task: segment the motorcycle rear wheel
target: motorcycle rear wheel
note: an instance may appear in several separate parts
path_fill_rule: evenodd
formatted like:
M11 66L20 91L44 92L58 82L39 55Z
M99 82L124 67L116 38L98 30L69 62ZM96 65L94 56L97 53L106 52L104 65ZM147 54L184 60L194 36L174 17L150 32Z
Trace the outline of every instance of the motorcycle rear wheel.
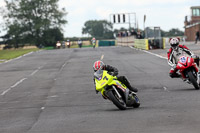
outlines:
M113 91L108 91L107 94L109 98L113 103L115 105L121 110L126 110L126 104L122 99L122 102L120 102L118 96L112 92L115 92Z
M190 72L189 70L188 75L191 82L197 91L198 89L199 91L199 86L196 80L196 79L193 74L191 70Z
M138 97L137 97L135 94L134 99L135 100L133 106L134 108L138 108L140 106L140 102Z

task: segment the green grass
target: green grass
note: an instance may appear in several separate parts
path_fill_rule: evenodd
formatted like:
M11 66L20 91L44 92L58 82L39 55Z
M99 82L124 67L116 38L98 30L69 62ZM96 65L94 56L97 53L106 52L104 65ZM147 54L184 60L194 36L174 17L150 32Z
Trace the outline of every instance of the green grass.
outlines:
M71 45L70 48L78 48L78 45ZM68 48L67 46L66 48Z
M45 47L41 49L47 50L51 50L56 49L52 46L48 46L50 47Z
M83 45L83 47L93 47L93 45Z
M70 46L70 48L79 48L79 46L77 45L74 45ZM82 48L87 47L94 47L91 45L82 45ZM66 46L66 48L67 48L67 47Z
M38 49L15 49L11 50L0 50L0 62L6 61L7 60L15 58L28 53L30 52L40 50Z

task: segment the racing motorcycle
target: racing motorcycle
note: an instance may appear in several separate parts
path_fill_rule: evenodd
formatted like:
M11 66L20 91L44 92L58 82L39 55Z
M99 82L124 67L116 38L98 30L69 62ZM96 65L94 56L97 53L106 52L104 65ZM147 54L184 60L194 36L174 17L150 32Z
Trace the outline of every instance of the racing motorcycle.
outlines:
M129 90L124 84L117 80L117 77L112 75L112 73L108 73L108 71L104 70L99 70L94 73L96 89L97 91L101 92L102 96L106 99L108 99L113 102L113 104L117 106L120 110L124 110L128 107L132 107L137 108L140 106L140 102L138 97L137 96L135 92L129 91Z
M194 88L198 90L199 88L199 78L198 69L195 63L193 58L185 56L186 55L184 55L180 57L178 61L176 69L177 68L181 74L183 78L184 79L188 82L187 83L191 84L195 87Z

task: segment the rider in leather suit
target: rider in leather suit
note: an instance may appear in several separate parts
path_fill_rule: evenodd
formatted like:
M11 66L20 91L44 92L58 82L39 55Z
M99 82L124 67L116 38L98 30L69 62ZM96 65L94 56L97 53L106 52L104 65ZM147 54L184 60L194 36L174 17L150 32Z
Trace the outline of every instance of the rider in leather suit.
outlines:
M117 76L118 75L118 69L114 67L109 65L105 65L102 61L96 61L93 66L93 68L95 72L100 69L101 70L107 70L109 74L110 73L112 72L113 74L111 75L116 76L118 77L117 78L118 80L128 87L130 91L136 92L139 90L136 88L131 86L129 82L125 76Z
M167 54L168 58L168 63L171 67L171 69L169 73L169 75L172 79L173 78L181 77L181 75L180 75L177 73L175 73L179 70L176 67L176 66L178 62L179 57L183 55L184 54L186 54L192 57L192 59L193 57L195 62L199 67L199 57L194 55L189 48L184 45L179 44L180 39L178 38L170 38L169 44L170 42L171 47L168 52Z

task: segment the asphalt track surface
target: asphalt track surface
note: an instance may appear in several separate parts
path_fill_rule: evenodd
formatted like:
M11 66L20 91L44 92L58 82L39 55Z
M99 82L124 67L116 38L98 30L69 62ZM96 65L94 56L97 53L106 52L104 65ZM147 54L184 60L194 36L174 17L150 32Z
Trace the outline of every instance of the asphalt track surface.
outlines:
M130 48L131 47L103 47L94 49L90 48L74 49L66 49L43 51L35 52L31 54L9 62L0 64L0 133L126 133L199 133L200 127L200 91L194 89L192 85L185 83L180 79L173 79L169 78L168 73L170 68L167 63L167 60L143 51ZM107 64L113 65L119 69L119 75L125 75L133 85L139 89L138 96L141 102L140 108L129 108L125 111L121 111L109 101L102 98L100 94L95 93L93 82L93 70L92 68L94 61L100 59L101 55L105 55L103 61ZM150 52L161 55L165 55L167 50L151 50ZM190 45L191 48L198 51L199 46L195 45Z

